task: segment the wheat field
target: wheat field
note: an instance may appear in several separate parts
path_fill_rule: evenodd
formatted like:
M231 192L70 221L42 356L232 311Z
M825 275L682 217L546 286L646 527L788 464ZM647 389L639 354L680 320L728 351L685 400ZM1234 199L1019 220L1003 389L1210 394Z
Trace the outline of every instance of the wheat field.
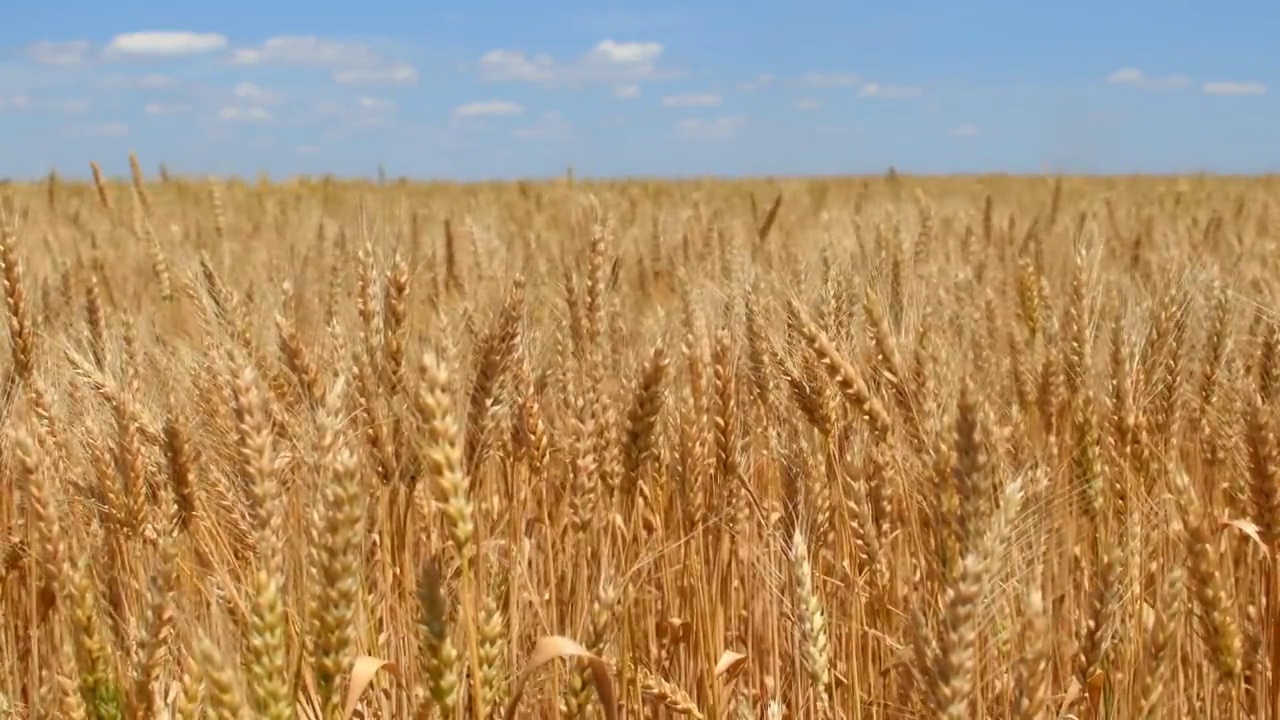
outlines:
M1280 582L1271 552L1280 539L1280 466L1279 179L1206 177L1058 178L985 177L423 184L302 179L278 183L145 176L134 158L132 179L17 184L0 187L7 356L1 363L0 718L854 718L1280 718Z

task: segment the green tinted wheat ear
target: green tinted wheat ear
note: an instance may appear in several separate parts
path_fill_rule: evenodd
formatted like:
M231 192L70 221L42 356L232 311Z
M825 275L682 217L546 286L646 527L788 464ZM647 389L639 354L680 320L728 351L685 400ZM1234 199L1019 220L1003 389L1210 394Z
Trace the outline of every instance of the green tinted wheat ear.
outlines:
M142 717L154 716L156 709L157 689L162 671L168 656L168 647L176 622L176 592L178 552L175 536L167 531L160 539L158 545L158 565L156 573L151 582L147 627L139 645L133 700L134 707L138 708Z
M69 626L66 630L72 639L79 676L79 689L89 718L116 719L122 717L123 697L112 668L111 648L102 630L98 595L87 555L75 560L68 558L61 573L62 583L58 594L70 604L68 616Z
M604 656L609 648L615 630L617 605L620 595L620 588L616 580L606 574L599 582L590 611L584 645L587 650L598 656ZM577 672L570 674L568 681L568 692L564 700L563 712L571 718L580 718L585 716L590 705L592 693L590 675L587 668L583 667Z
M507 633L506 617L500 606L499 599L492 593L486 593L477 628L478 639L480 684L479 713L482 718L488 718L493 710L504 706L507 698L505 685L507 669L504 657L507 652L510 639Z
M1152 720L1161 716L1158 712L1170 673L1170 653L1176 640L1176 632L1181 621L1183 572L1181 568L1174 568L1167 576L1157 596L1145 628L1144 656L1141 671L1137 680L1137 696L1142 720Z
M206 713L213 720L248 720L259 715L251 714L244 698L244 692L241 679L228 662L222 652L208 637L200 636L196 649L205 687Z
M318 568L315 609L312 637L316 644L316 682L327 717L336 717L343 699L340 680L353 661L356 637L357 608L361 594L361 529L365 513L355 457L348 449L332 450L325 464L330 477L322 491L321 529L315 561Z
M460 432L453 410L452 385L448 369L439 355L429 351L420 362L420 384L416 398L417 409L422 419L425 433L422 450L425 476L430 493L441 506L446 519L447 533L459 557L465 559L471 555L475 534L474 511L470 494L470 481L463 465Z
M179 677L177 693L174 699L172 713L173 720L198 720L204 716L202 705L204 690L204 685L201 673L201 666L195 658L187 656L179 669Z
M793 534L790 550L793 579L795 583L797 614L800 627L800 654L813 686L819 714L825 716L831 712L830 681L830 645L826 616L821 599L818 594L809 557L809 548L801 528L797 527Z
M480 657L474 632L476 625L474 554L476 542L475 509L471 495L471 481L463 462L462 446L463 438L452 411L451 384L448 371L438 354L427 352L420 363L420 385L417 397L417 407L425 428L425 436L422 452L426 483L445 517L446 532L462 565L463 614L468 632L468 657L473 695L478 695L481 679L479 675ZM433 640L443 652L442 640Z
M284 512L279 481L275 473L272 433L263 396L253 369L246 365L234 382L233 393L238 424L239 448L246 487L253 513L258 554L258 565L254 574L247 642L247 675L251 704L256 714L266 720L290 720L294 715L294 705L288 683L285 604L282 596L284 580Z
M429 697L442 718L452 717L459 700L461 685L460 675L462 667L461 657L450 636L445 600L442 592L438 570L430 563L422 568L419 574L418 597L420 617L420 647L421 659L426 675ZM431 718L430 705L420 701L415 711L415 718Z

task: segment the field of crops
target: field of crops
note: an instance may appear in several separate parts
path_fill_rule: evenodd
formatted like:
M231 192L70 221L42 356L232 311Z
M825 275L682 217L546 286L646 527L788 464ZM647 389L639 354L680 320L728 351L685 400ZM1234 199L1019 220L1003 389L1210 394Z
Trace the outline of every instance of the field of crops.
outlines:
M464 185L297 180L279 184L144 176L135 162L133 179L0 186L5 326L0 373L0 718L910 718L1280 718L1280 580L1271 552L1280 540L1280 251L1280 180L1235 178L911 178L558 182Z

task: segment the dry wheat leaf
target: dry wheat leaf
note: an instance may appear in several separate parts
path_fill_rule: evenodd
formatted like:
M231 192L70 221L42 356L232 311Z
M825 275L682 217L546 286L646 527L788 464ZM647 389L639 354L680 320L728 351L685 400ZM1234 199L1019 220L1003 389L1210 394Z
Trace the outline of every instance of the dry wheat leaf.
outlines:
M1221 521L1224 529L1228 527L1234 527L1242 532L1254 541L1263 552L1265 554L1269 554L1269 550L1267 546L1260 536L1260 529L1256 524L1249 520L1245 519L1231 519Z
M747 660L747 656L743 654L726 650L722 655L715 668L715 676L720 677L735 670L744 664Z
M363 655L356 658L352 668L348 693L343 713L344 720L348 720L352 717L361 697L373 680L379 670L385 670L394 677L399 678L399 671L397 666L392 662L371 656Z
M522 696L526 683L533 672L555 659L577 657L587 661L591 671L593 683L605 713L606 720L618 720L618 709L613 686L608 667L604 660L588 651L575 641L562 636L546 636L539 639L524 669L517 678L505 714L506 720L511 720Z

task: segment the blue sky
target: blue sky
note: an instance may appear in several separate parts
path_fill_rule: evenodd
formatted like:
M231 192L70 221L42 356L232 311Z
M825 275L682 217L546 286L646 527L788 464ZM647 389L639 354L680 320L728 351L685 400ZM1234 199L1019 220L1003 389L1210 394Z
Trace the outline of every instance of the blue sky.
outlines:
M1275 49L1280 3L1154 1L1049 3L901 1L895 3L723 0L678 4L609 1L532 3L498 0L452 3L221 0L215 3L65 0L10 8L0 26L0 177L36 177L55 167L65 175L84 175L92 158L111 173L124 173L130 149L151 169L161 162L178 172L284 176L320 172L371 176L381 163L391 175L467 179L556 175L571 165L582 176L879 173L891 165L910 172L1265 172L1280 169L1280 55Z

